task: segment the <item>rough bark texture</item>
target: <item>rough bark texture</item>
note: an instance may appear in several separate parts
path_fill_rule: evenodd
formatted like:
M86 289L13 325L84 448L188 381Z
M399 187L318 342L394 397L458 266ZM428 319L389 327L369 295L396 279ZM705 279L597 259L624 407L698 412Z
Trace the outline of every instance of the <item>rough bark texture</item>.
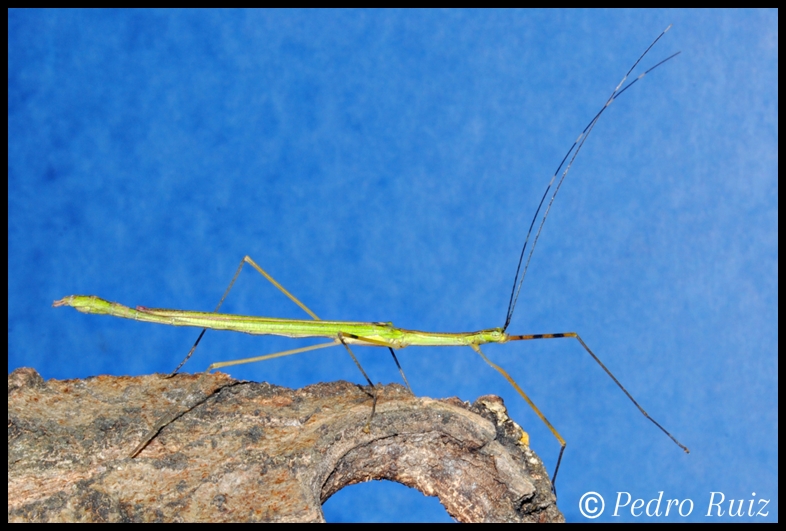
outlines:
M365 431L372 401L364 388L345 382L319 384L293 390L264 383L238 382L221 373L204 376L181 375L169 380L153 375L133 378L102 376L82 380L44 381L34 369L18 369L8 376L8 521L324 521L321 504L344 486L374 479L387 479L408 485L439 499L453 517L460 521L563 521L541 461L522 441L523 431L507 417L501 398L483 396L472 406L457 399L437 400L414 397L398 385L378 387L379 401L369 431ZM157 419L174 407L185 412L168 425L133 459L127 456Z

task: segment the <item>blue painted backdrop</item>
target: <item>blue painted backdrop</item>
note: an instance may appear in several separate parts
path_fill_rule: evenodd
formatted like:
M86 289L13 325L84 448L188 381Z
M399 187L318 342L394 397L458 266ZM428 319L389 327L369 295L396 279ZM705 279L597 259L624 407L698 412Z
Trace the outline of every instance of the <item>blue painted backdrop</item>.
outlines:
M9 11L8 202L8 370L31 365L46 378L79 378L98 374L131 375L170 371L189 348L197 332L51 309L51 301L69 294L96 294L125 304L212 310L243 255L249 254L324 319L393 321L397 326L442 331L465 331L502 325L518 253L531 215L557 162L642 50L671 22L675 25L644 62L645 67L680 49L683 54L655 72L609 108L578 159L547 223L510 330L514 333L579 332L648 411L693 450L686 456L641 415L573 340L530 342L486 348L519 381L569 442L558 484L561 508L571 521L584 521L577 504L586 491L602 493L608 505L600 520L665 520L611 512L618 491L636 498L693 499L690 520L731 521L706 514L711 491L736 499L772 499L765 522L778 520L777 295L777 87L777 11ZM551 471L559 445L512 389L469 349L410 349L399 354L416 393L436 397L501 394ZM345 490L324 506L329 520L448 518L439 504L401 486L364 485ZM232 376L294 387L336 379L363 382L348 356L337 348L230 370ZM227 312L303 318L304 314L256 274L245 272L224 307ZM210 332L187 370L200 371L212 362L296 347L295 341ZM384 350L357 349L374 381L400 381L395 367Z

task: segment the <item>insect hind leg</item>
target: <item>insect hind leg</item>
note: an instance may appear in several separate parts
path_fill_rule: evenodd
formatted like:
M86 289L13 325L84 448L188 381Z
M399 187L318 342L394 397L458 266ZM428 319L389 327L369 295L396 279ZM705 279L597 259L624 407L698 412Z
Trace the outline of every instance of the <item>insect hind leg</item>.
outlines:
M241 261L227 288L213 311L215 314L219 310L238 278L245 264L249 264L256 270L280 291L302 309L311 317L316 320L320 320L318 316L304 304L287 290L247 255ZM184 359L180 363L166 378L170 378L174 376L190 358L194 353L207 330L205 327L200 333L197 339Z

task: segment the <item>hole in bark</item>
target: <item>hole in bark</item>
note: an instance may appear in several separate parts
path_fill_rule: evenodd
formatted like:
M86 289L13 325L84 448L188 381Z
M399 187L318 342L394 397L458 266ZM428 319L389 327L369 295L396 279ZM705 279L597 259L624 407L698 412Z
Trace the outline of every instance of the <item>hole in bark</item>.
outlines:
M427 497L417 490L398 483L382 480L375 480L344 487L328 499L322 507L326 521L332 523L355 522L454 522L436 497Z

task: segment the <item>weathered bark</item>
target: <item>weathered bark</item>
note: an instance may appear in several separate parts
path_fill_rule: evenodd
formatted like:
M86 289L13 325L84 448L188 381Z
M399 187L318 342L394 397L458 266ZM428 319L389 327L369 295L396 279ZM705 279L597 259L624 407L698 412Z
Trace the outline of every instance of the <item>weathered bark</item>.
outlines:
M345 485L376 479L397 481L439 498L450 514L459 521L563 521L541 461L521 440L524 432L507 417L501 398L483 396L472 406L457 399L437 400L414 397L398 385L378 387L379 400L369 431L365 431L372 402L366 390L346 382L319 384L293 390L262 383L240 382L220 373L205 376L181 375L169 380L153 375L133 378L102 376L82 380L44 381L33 369L18 369L8 376L8 520L17 521L324 521L321 504ZM135 459L127 456L158 418L174 406L186 412L162 429Z

